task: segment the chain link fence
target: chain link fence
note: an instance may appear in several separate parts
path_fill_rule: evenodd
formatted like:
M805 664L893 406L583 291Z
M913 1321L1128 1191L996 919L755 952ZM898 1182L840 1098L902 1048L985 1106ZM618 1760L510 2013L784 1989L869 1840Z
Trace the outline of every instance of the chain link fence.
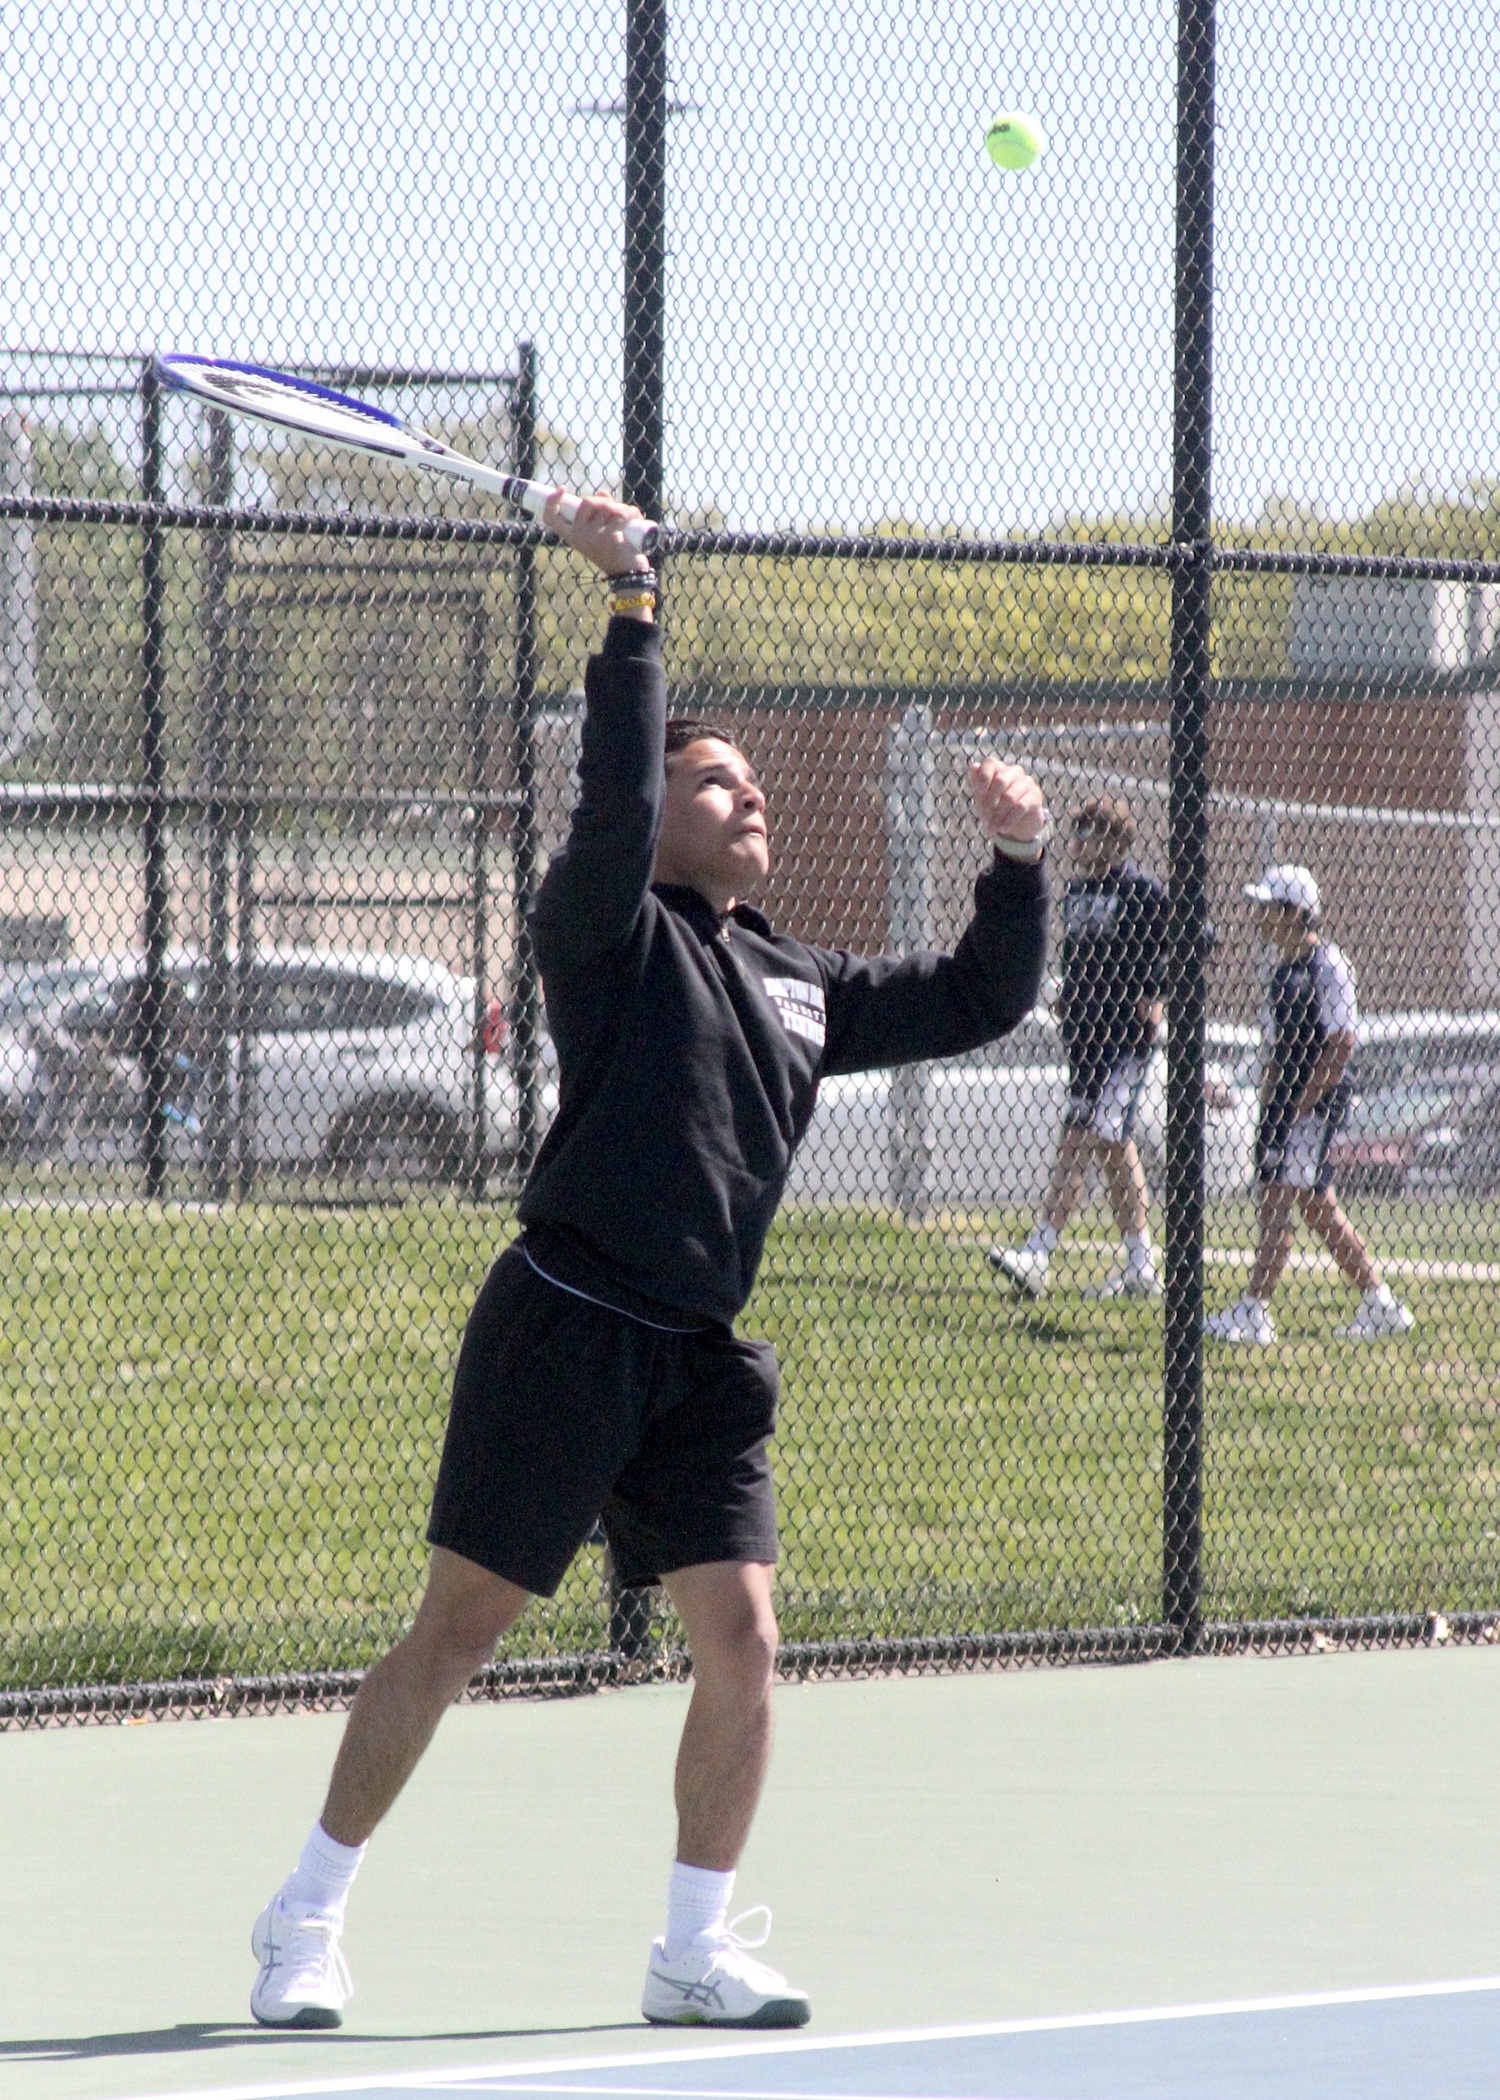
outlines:
M500 505L160 395L152 349L254 357L362 394L514 472L619 491L663 520L664 632L673 703L740 736L771 801L770 919L801 939L868 952L952 946L984 860L966 766L991 752L1027 763L1055 811L1053 952L1042 1003L1012 1037L952 1061L827 1080L744 1322L782 1354L780 1613L797 1671L1495 1634L1500 1624L1500 463L1494 342L1493 26L1470 8L1050 9L738 8L659 0L431 15L385 0L349 27L237 0L195 23L23 6L12 45L35 90L0 148L18 164L0 375L0 1231L5 1235L0 1719L339 1699L409 1620L457 1339L558 1097L526 911L570 821L585 659L603 631L597 590L575 559ZM683 1667L673 1623L592 1547L503 1647L486 1689L578 1686ZM1024 175L991 169L980 140L1006 102L1040 111L1047 149Z

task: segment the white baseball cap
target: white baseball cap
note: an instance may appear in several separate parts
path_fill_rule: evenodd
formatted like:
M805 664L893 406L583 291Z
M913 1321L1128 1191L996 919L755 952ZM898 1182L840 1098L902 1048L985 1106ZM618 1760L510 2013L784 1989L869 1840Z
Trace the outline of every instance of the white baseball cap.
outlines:
M1242 893L1248 900L1260 904L1280 904L1297 908L1314 917L1319 913L1321 900L1318 884L1309 870L1299 865L1291 864L1269 867L1258 882L1243 885Z

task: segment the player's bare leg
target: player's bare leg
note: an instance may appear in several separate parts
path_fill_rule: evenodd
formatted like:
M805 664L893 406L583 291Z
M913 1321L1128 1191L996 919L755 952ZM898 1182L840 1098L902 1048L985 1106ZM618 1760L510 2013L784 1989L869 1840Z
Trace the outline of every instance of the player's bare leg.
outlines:
M1125 1249L1125 1261L1091 1294L1104 1298L1129 1297L1157 1298L1163 1288L1154 1263L1149 1235L1147 1190L1144 1172L1133 1137L1117 1142L1094 1136L1093 1143L1112 1213Z
M1085 1171L1094 1143L1090 1133L1082 1127L1070 1125L1063 1130L1054 1162L1047 1195L1042 1208L1042 1220L1056 1235L1060 1235L1082 1199Z
M492 1654L496 1641L529 1603L529 1593L450 1551L434 1547L425 1594L410 1633L364 1678L345 1729L324 1809L291 1876L256 1920L251 1948L260 1966L250 2003L255 2018L268 2027L336 2028L352 1987L339 1945L346 1901L370 1834L393 1803L428 1745L443 1713Z
M531 1601L528 1592L453 1552L434 1546L425 1593L409 1634L367 1673L351 1710L320 1821L324 1830L340 1844L362 1845L394 1802L429 1743L445 1711L492 1656L495 1645Z
M1038 1298L1045 1289L1051 1257L1062 1231L1081 1200L1084 1187L1084 1176L1093 1141L1087 1130L1072 1124L1064 1125L1051 1172L1047 1194L1031 1234L1019 1249L996 1245L989 1250L988 1260L1023 1294Z
M718 1563L674 1572L663 1583L685 1626L693 1662L693 1693L678 1752L675 1788L678 1823L678 1860L724 1873L737 1866L764 1782L773 1740L772 1692L778 1632L772 1601L772 1569L759 1563Z
M1264 1304L1280 1282L1292 1249L1294 1234L1292 1218L1298 1192L1288 1187L1275 1184L1262 1189L1259 1204L1258 1246L1247 1290L1248 1296Z
M1147 1190L1144 1172L1133 1138L1118 1144L1096 1138L1096 1149L1114 1220L1122 1237L1127 1240L1147 1230Z
M753 1957L725 1919L736 1867L751 1825L768 1767L773 1735L772 1692L778 1635L772 1602L772 1568L759 1563L712 1563L673 1572L663 1583L683 1622L693 1659L694 1687L677 1759L678 1848L670 1886L667 1931L653 1946L643 1998L644 2016L656 2023L767 2027L802 2026L810 2016L810 2001L776 1972Z
M1264 1344L1276 1338L1267 1308L1270 1296L1282 1278L1293 1245L1295 1208L1329 1249L1346 1279L1361 1293L1361 1304L1353 1319L1336 1331L1344 1340L1375 1341L1406 1333L1415 1324L1411 1312L1393 1296L1351 1222L1345 1217L1331 1191L1297 1190L1274 1184L1261 1191L1259 1244L1246 1293L1237 1305L1206 1322L1205 1333L1223 1340Z
M1298 1199L1303 1218L1328 1248L1346 1279L1362 1293L1378 1289L1382 1280L1358 1233L1342 1211L1332 1191L1304 1191Z

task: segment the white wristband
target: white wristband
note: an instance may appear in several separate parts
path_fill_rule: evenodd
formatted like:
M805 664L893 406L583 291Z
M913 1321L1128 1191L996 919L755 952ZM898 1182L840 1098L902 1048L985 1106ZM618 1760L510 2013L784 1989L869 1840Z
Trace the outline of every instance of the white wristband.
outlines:
M1042 829L1032 840L1024 841L997 836L992 842L996 850L1005 857L1020 864L1034 864L1040 861L1052 834L1053 824L1049 813L1045 819Z

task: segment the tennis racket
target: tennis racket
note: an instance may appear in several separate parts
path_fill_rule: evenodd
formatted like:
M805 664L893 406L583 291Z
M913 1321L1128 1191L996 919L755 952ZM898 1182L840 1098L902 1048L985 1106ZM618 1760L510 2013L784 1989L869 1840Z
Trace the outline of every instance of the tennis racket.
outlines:
M512 502L531 517L540 518L548 501L556 494L563 519L570 523L579 511L579 497L554 487L510 474L470 458L394 413L311 380L246 363L195 356L157 354L153 365L163 387L192 395L220 409L242 415L377 458L446 474ZM626 541L636 551L650 553L661 529L649 520L637 520L625 528Z

